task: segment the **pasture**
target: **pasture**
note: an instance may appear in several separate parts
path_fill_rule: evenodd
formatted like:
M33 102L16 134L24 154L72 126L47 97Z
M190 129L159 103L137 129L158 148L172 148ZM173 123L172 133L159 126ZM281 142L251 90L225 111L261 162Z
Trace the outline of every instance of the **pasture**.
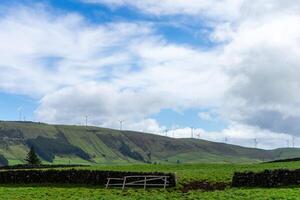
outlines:
M165 199L299 199L300 195L300 187L292 186L294 187L274 188L269 189L265 188L230 188L220 191L207 192L199 190L191 190L187 193L181 192L182 185L197 180L206 180L210 182L225 182L230 183L232 175L236 171L262 171L266 169L295 169L300 168L300 162L288 162L284 163L272 163L250 164L184 164L164 165L160 164L154 165L134 165L112 166L104 166L76 167L79 169L91 169L104 170L125 171L148 172L153 172L157 171L164 172L175 172L178 178L178 187L165 190L161 189L148 189L145 191L142 189L128 189L124 191L117 189L105 189L102 187L78 185L57 185L53 184L49 185L44 184L40 185L0 185L0 199L88 199L101 199L105 200L120 199L124 200L128 199L146 199L144 200Z

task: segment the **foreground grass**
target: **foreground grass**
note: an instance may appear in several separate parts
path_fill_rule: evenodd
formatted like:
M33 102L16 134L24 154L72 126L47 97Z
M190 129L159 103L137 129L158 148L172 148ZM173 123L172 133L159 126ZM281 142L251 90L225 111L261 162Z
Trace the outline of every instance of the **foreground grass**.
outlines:
M275 163L253 164L189 164L167 165L134 165L112 166L102 166L80 167L81 169L100 170L133 171L151 172L155 171L166 172L172 172L176 173L179 179L179 184L178 188L165 190L155 189L146 190L138 189L131 189L124 191L117 189L105 189L100 187L65 185L64 186L58 185L0 185L0 199L18 200L35 199L44 200L42 199L57 200L71 199L78 200L92 200L96 199L103 200L150 200L181 199L186 200L199 199L203 200L208 199L210 200L215 199L225 200L234 199L247 199L251 200L270 199L299 199L300 195L300 188L295 187L287 188L275 188L271 189L257 188L252 189L246 188L238 189L232 188L222 191L209 192L197 191L191 191L188 193L182 193L180 189L180 185L194 180L206 180L214 182L230 182L234 171L261 171L267 169L277 169L281 168L290 169L295 169L300 168L300 162L290 162L288 163Z
M229 199L234 199L238 200L243 199L255 200L278 199L285 199L294 200L299 199L300 193L300 188L263 189L229 189L224 191L208 192L195 191L187 193L183 193L177 190L134 190L132 189L124 191L116 189L111 189L107 190L102 188L67 187L53 187L55 186L41 187L33 186L27 187L19 186L15 187L11 186L0 186L0 199L7 200L33 200L37 199L62 200L68 199L77 200L171 200L175 199L182 200L202 199L200 200Z

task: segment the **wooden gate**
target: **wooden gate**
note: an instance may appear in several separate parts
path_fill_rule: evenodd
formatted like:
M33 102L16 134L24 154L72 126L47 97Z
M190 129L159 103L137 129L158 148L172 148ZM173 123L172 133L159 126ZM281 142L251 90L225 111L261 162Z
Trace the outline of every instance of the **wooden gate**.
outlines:
M169 187L169 182L168 180L169 176L163 176L147 175L143 176L139 175L141 176L126 176L123 178L107 178L107 181L106 188L109 188L109 186L121 186L123 190L128 186L143 186L145 190L147 186L158 187L162 187L165 189L168 185Z

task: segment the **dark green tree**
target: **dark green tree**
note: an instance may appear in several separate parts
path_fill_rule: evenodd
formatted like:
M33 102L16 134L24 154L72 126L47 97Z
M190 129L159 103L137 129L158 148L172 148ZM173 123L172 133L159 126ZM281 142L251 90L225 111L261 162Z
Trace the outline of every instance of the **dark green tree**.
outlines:
M40 165L41 163L41 161L38 157L33 146L32 148L31 146L30 150L27 155L26 159L25 159L28 164L31 165Z

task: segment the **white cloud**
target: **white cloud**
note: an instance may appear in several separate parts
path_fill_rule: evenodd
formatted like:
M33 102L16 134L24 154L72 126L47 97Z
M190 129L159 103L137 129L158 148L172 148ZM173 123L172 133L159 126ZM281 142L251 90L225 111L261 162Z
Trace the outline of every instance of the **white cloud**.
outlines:
M127 44L132 40L149 34L150 28L146 25L141 26L134 23L117 23L98 25L89 25L80 15L69 13L64 15L60 14L55 16L45 10L48 8L37 8L19 7L6 11L5 16L0 21L0 68L3 73L0 74L0 89L12 92L40 96L59 89L63 86L78 84L85 81L104 78L108 75L105 67L110 66L110 70L123 66L122 70L127 70L123 64L131 61L125 49ZM38 13L35 9L41 9Z
M128 23L118 22L103 24L89 24L81 15L69 13L65 14L59 13L52 14L45 8L37 8L20 7L3 11L5 17L0 19L0 90L13 93L30 95L40 99L40 105L36 112L37 118L44 121L63 123L80 123L85 115L89 115L91 123L113 127L118 127L118 120L126 119L128 129L142 130L146 129L152 132L159 132L165 128L159 126L158 122L148 117L164 108L179 110L190 108L217 108L222 117L230 121L230 127L220 132L207 132L197 129L204 138L218 141L228 136L235 143L249 145L255 136L265 141L269 137L271 142L263 142L262 147L270 148L282 144L281 140L289 134L299 135L300 106L300 72L300 29L297 25L300 21L300 1L259 0L255 1L193 1L141 1L119 0L113 1L97 0L97 2L117 6L129 5L147 13L158 15L189 15L202 20L206 17L213 21L210 39L219 44L205 51L188 46L171 43L152 29L155 24ZM181 136L188 136L191 132L183 127L181 131L176 133ZM209 119L207 113L201 113L200 117Z
M76 86L66 87L53 93L48 94L42 98L40 106L37 111L37 117L43 121L69 123L80 122L84 116L88 115L92 124L98 124L113 123L119 120L133 121L143 119L144 117L159 111L165 101L159 94L143 92L145 93L137 92L131 89L120 89L110 84L92 82L90 83L84 83Z
M219 109L214 109L212 108L207 111L203 111L198 113L198 117L202 120L209 121L216 121L220 120L219 121L223 119L220 119L220 116Z
M134 130L142 132L154 133L159 134L163 134L163 132L166 128L162 126L160 126L158 122L154 119L148 118L140 121L134 122L129 121L129 122L124 121L124 126L123 126L125 130Z
M300 15L295 13L294 8L280 14L276 11L271 15L267 13L261 14L260 19L251 17L241 23L236 30L232 39L225 48L224 54L224 62L228 62L226 65L227 71L233 83L224 100L224 115L231 120L246 124L255 126L275 132L283 132L296 135L299 134L300 128L297 122L300 118L299 101L299 95L300 90L299 85L300 59L299 61L300 47L300 28L294 25L300 23Z
M221 131L217 132L209 132L202 129L195 129L193 132L194 138L198 139L202 139L212 141L237 145L241 145L252 148L256 147L259 148L269 149L285 147L292 147L293 143L293 138L289 134L281 133L276 133L266 130L261 129L257 127L234 123L227 128ZM191 138L191 129L188 127L182 128L172 130L168 132L168 137L185 138ZM300 138L294 138L294 143L295 147L299 147L300 143ZM254 140L258 143L256 145Z
M200 119L209 121L213 119L213 116L212 118L211 113L207 112L200 112L198 115Z
M16 21L10 25L10 29L18 30L21 24L27 28L42 33L38 37L29 33L25 41L29 40L39 48L33 48L32 52L21 53L20 57L12 52L12 56L17 63L18 69L34 71L26 74L16 71L4 74L10 82L16 74L24 79L32 80L33 72L37 73L36 83L26 83L13 85L8 88L2 86L6 83L1 83L3 90L19 92L23 92L30 95L37 94L41 96L40 105L36 112L37 120L55 123L78 123L83 120L85 115L89 115L90 121L94 124L115 127L114 123L120 119L126 119L130 127L137 127L133 125L164 108L180 110L192 107L211 106L219 105L222 96L227 87L227 78L218 66L214 53L200 51L192 48L168 43L161 36L153 35L151 27L137 24L127 24L121 23L92 26L86 25L83 20L77 15L75 22L69 27L53 16L41 17L32 14L30 11L24 11L28 22L37 20L39 22L29 23ZM66 48L61 45L61 40L55 37L51 37L51 32L60 33L61 31L65 33L62 37L67 39L76 37L69 42L65 42ZM50 54L47 47L43 50L46 54L37 50L43 46L45 40L51 40ZM30 58L27 64L21 57ZM52 31L48 33L47 26L52 26ZM49 66L49 57L54 63ZM4 27L3 33L6 33L8 28ZM14 40L15 36L10 36L9 40ZM35 25L42 23L42 27ZM26 67L19 63L26 63ZM23 86L29 89L24 91ZM11 16L13 20L17 17ZM43 70L39 71L35 68Z

